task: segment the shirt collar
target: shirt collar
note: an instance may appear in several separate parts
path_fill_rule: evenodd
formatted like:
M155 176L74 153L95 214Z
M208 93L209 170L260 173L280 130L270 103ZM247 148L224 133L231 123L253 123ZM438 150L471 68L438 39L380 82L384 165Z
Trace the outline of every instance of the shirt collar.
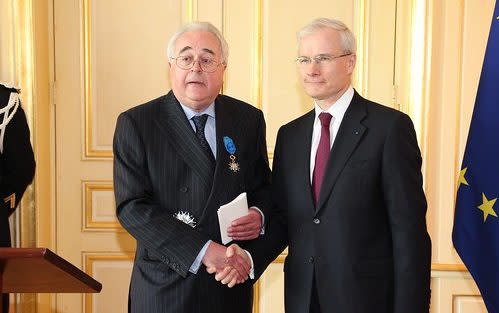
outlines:
M354 94L354 89L350 86L340 98L334 103L325 111L321 109L317 103L314 104L315 110L315 120L317 121L320 113L325 112L330 113L334 117L335 121L341 121L347 109L353 98Z
M215 118L215 104L213 101L205 110L201 112L197 112L192 109L189 107L181 103L180 104L188 120L191 120L191 118L197 115L201 115L206 114L210 117Z

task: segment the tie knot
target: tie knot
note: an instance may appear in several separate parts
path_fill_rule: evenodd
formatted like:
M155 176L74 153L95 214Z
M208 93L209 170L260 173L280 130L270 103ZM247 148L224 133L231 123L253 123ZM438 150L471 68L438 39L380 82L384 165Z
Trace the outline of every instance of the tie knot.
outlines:
M204 115L194 116L192 118L196 128L196 132L203 131L204 131L205 126L208 116L207 114L202 114Z
M323 127L329 127L332 117L331 113L323 112L319 114L319 118Z

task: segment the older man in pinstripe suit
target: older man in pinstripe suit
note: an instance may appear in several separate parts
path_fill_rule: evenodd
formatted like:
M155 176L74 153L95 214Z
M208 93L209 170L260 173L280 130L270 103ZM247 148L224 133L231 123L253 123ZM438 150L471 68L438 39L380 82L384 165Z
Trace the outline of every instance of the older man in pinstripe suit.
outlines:
M122 225L138 241L129 294L129 312L138 313L195 313L252 312L252 286L247 277L250 267L248 255L239 252L230 257L226 256L227 248L219 243L221 239L216 211L221 205L231 201L242 192L248 192L249 214L233 222L229 233L244 246L244 241L256 239L261 233L265 209L269 206L268 188L270 173L267 157L264 120L262 112L246 103L227 96L219 95L227 62L228 47L219 31L212 24L199 22L186 25L171 38L168 49L172 90L168 94L124 112L118 118L114 139L114 184L118 218ZM238 284L233 289L218 283L205 268L231 268L230 285Z

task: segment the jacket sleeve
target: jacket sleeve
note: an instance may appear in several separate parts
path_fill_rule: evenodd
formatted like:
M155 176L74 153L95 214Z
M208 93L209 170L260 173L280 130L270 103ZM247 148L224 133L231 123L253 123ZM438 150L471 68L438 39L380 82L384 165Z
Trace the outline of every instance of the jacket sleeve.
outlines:
M255 280L261 276L269 264L284 250L288 243L287 204L283 201L287 198L282 195L282 175L284 170L281 163L281 157L283 141L282 127L278 133L272 168L271 207L268 211L268 223L265 235L256 240L252 241L245 247L251 254L254 262Z
M262 112L258 111L259 112L256 125L257 125L257 139L255 149L256 153L254 155L251 174L246 177L246 184L248 192L248 205L257 207L262 211L266 218L269 214L269 208L271 207L270 180L270 171L267 152L266 137L266 127L264 118Z
M426 227L426 216L427 205L423 189L423 181L421 171L422 162L413 125L409 117L404 114L395 120L387 136L384 146L382 164L382 186L392 234L394 266L394 312L398 313L417 312L428 312L430 299L431 242Z

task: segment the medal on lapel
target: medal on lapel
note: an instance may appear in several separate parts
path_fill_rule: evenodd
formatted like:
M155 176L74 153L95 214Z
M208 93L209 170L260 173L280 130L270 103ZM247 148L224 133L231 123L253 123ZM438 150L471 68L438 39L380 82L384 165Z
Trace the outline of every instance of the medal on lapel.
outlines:
M226 151L230 154L229 159L230 157L229 168L230 170L234 172L238 172L240 168L239 164L236 161L236 156L234 155L236 151L236 147L233 141L230 137L226 136L223 137L224 144Z

